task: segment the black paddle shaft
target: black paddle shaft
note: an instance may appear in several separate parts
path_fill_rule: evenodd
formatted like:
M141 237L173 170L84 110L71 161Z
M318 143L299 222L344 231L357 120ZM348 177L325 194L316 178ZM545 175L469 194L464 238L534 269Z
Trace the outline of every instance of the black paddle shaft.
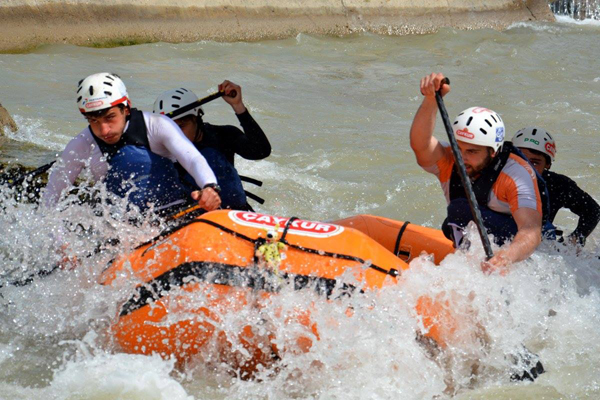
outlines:
M478 229L486 255L487 260L493 257L493 253L490 241L485 228L471 182L467 174L466 168L453 133L452 126L445 107L441 93L441 87L445 84L450 84L449 78L444 78L439 90L436 93L436 100L446 131L451 147L457 167L459 175L466 193L468 202L474 219Z
M218 98L225 96L225 93L220 91L221 92L216 92L212 94L180 108L169 113L165 113L165 115L172 119L184 113L193 109L201 106ZM235 97L238 93L234 90L227 96L231 97Z
M46 164L34 170L24 173L20 176L16 177L10 177L10 174L7 173L0 177L0 183L8 183L10 187L18 186L22 183L27 179L32 179L42 174L50 169L55 162L56 161L51 162Z

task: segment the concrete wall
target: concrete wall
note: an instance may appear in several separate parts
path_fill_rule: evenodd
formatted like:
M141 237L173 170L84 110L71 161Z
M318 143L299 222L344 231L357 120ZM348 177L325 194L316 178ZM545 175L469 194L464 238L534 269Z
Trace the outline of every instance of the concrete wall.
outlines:
M517 21L554 20L546 0L270 0L178 0L176 7L171 0L1 0L0 5L0 52L21 51L46 43L70 43L82 45L106 45L130 42L165 41L176 42L207 39L228 41L269 39L287 37L299 33L334 34L338 35L361 31L390 34L427 33L444 26L468 29L487 27L501 29Z

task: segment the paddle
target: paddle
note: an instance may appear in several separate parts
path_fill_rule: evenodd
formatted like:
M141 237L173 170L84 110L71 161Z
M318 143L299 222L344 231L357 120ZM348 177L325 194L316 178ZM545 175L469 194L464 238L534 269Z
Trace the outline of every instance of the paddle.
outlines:
M60 264L55 264L53 267L47 270L41 270L34 273L29 274L27 277L20 279L4 283L0 283L0 289L6 286L11 286L22 287L28 285L33 282L36 278L40 277L44 277L52 274L60 268Z
M0 184L5 182L9 184L9 188L14 186L19 185L27 179L34 178L42 174L51 168L55 161L53 161L40 167L32 171L27 172L17 177L11 177L9 172L3 174L0 178Z
M219 91L212 94L187 105L171 112L163 114L172 119L184 113L216 99L225 96L224 92ZM233 89L227 97L235 97L238 93Z
M493 252L491 246L481 215L475 195L472 188L471 182L467 174L466 168L456 141L450 121L443 100L441 93L441 87L445 84L450 84L449 78L444 78L439 90L436 93L436 100L446 131L456 163L458 167L458 172L467 196L468 203L481 238L486 255L487 261L493 257Z

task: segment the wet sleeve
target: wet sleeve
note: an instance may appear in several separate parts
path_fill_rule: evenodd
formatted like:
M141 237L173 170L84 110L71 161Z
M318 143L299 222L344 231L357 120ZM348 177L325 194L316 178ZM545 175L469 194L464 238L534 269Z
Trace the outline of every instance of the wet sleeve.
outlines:
M191 142L187 138L175 123L167 117L156 115L154 121L149 127L149 131L152 130L152 134L149 133L148 137L152 151L158 154L178 161L181 165L194 179L197 185L201 188L208 184L216 184L217 180L212 170L205 159Z
M84 160L90 158L90 147L82 133L70 141L51 170L46 187L42 196L41 206L45 208L50 208L56 205L65 189L73 184L81 172L85 165Z
M535 174L531 166L525 161L512 156L500 174L496 184L493 188L499 200L507 203L513 215L519 208L529 208L537 210L542 216L542 204Z
M243 132L233 126L229 126L229 133L232 137L232 150L244 158L250 160L258 160L263 159L269 156L271 152L271 144L261 128L247 110L241 114L236 114L242 128Z
M595 228L600 220L600 205L586 192L579 187L572 179L565 177L563 196L564 194L564 206L579 217L578 224L576 228L570 236L576 237L580 244L585 244L585 240Z

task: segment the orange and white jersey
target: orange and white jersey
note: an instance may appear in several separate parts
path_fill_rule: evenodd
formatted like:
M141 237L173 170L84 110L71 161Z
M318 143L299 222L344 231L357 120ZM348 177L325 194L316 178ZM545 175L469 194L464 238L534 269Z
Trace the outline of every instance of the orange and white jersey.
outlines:
M494 211L505 214L513 214L517 209L524 208L529 208L537 210L542 215L542 202L537 183L535 172L528 162L514 154L510 155L498 178L492 187L488 200L488 207ZM445 196L448 203L450 203L450 180L454 164L454 157L448 143L441 142L444 149L444 156L435 164L429 167L423 168L427 171L437 176L440 181Z

